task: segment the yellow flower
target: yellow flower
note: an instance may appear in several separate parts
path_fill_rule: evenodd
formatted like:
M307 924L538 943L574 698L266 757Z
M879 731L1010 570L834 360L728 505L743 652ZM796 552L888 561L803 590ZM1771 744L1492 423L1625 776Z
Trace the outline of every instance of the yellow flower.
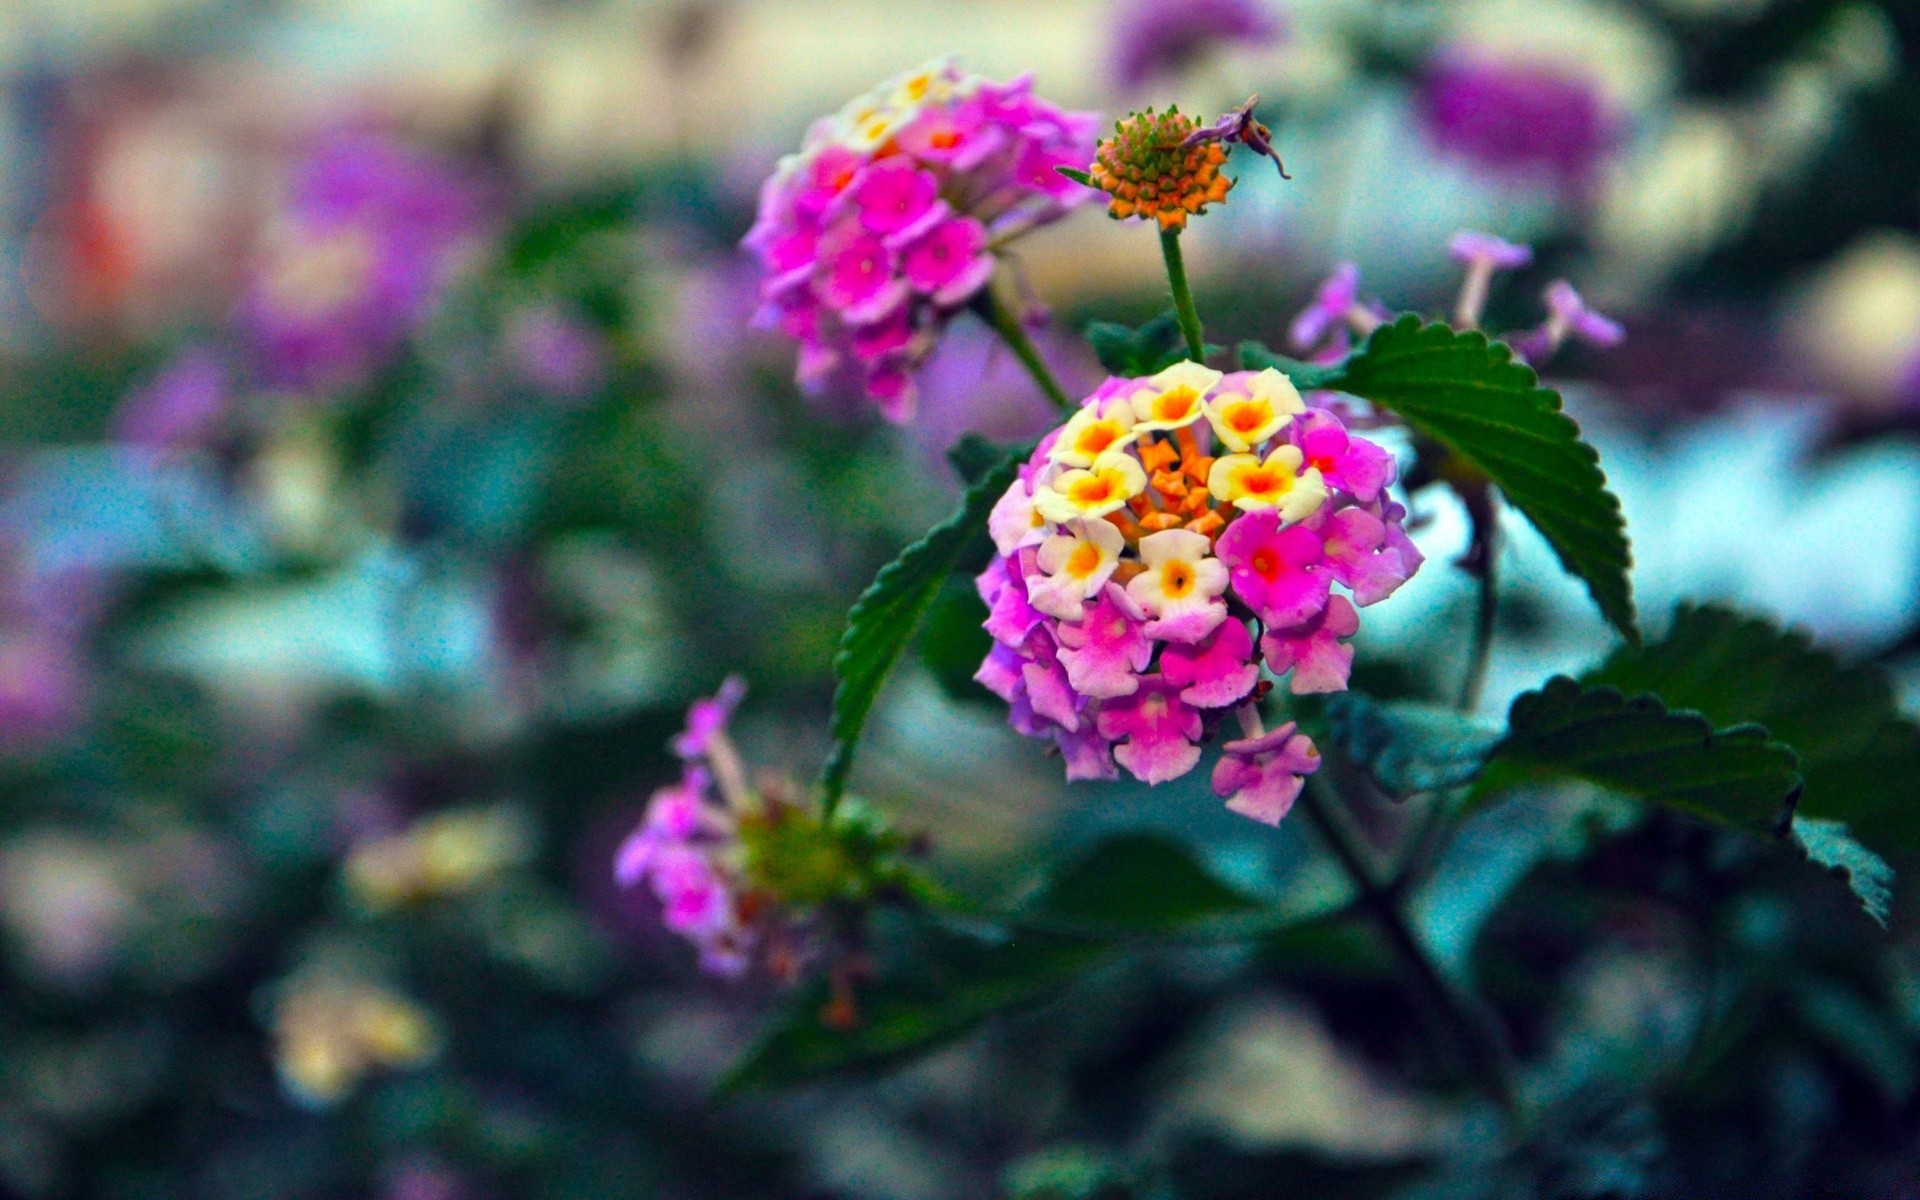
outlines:
M1124 398L1114 397L1103 402L1080 409L1066 423L1048 454L1050 460L1072 467L1088 467L1101 454L1114 447L1122 445L1130 438L1134 420L1133 409Z
M1035 508L1048 520L1062 523L1079 518L1100 517L1117 510L1145 489L1148 480L1139 462L1121 448L1113 448L1099 455L1087 469L1068 469L1041 489L1035 496Z
M1265 441L1287 425L1294 415L1304 411L1305 406L1294 384L1281 372L1269 367L1247 380L1245 392L1225 391L1216 394L1208 401L1206 414L1220 443L1230 452L1243 453Z
M1253 454L1235 454L1217 458L1209 472L1208 491L1215 498L1247 511L1270 508L1276 509L1286 524L1296 523L1315 512L1326 499L1327 491L1319 469L1310 467L1302 471L1303 453L1293 445L1282 445L1273 450L1263 461Z
M1206 412L1204 401L1207 394L1223 377L1221 373L1196 363L1183 361L1165 369L1147 380L1131 397L1136 432L1178 429L1199 420Z
M1069 522L1040 545L1036 560L1043 577L1029 579L1029 598L1034 607L1061 620L1076 621L1084 618L1084 601L1099 591L1116 568L1125 543L1122 533L1108 521L1096 518Z

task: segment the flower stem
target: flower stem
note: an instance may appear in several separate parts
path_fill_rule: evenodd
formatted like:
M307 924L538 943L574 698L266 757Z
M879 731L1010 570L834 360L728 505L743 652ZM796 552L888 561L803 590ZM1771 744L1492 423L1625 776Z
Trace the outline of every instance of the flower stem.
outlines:
M1205 363L1205 346L1201 323L1191 294L1179 241L1180 229L1161 229L1160 242L1178 320L1187 345L1189 357L1196 363Z
M1506 1051L1495 1028L1472 999L1464 994L1443 974L1407 918L1397 893L1379 882L1367 851L1343 819L1336 796L1317 773L1309 778L1298 803L1352 881L1358 893L1358 905L1377 925L1436 1021L1445 1026L1475 1082L1502 1111L1511 1117L1517 1110Z
M1016 313L998 297L991 286L981 291L974 304L975 309L1009 348L1050 401L1061 411L1070 413L1077 408L1041 356Z
M1472 713L1478 707L1489 664L1497 617L1498 587L1496 565L1499 551L1498 520L1493 498L1488 496L1488 512L1475 514L1478 567L1477 577L1478 587L1474 625L1466 672L1455 705L1460 711Z

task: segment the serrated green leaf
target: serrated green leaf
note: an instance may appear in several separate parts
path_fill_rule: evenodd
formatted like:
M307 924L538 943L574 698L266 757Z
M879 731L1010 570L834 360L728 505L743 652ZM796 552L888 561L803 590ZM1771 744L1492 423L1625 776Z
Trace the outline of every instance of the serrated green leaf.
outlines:
M1333 740L1358 764L1365 767L1387 793L1399 796L1468 784L1479 775L1491 750L1504 737L1501 727L1447 707L1412 701L1379 702L1357 691L1330 695L1323 706Z
M1579 778L1611 790L1761 836L1778 836L1785 828L1802 783L1793 751L1757 725L1740 725L1718 731L1699 713L1669 708L1655 695L1628 697L1612 687L1587 688L1562 675L1551 679L1542 689L1517 696L1511 708L1508 735L1494 748L1494 762L1481 782L1483 793L1512 781L1513 768Z
M973 432L963 434L946 453L947 459L962 482L969 485L975 482L1014 451L1005 446ZM1032 452L1030 444L1020 452L1024 456Z
M1806 784L1798 814L1842 820L1873 844L1908 853L1920 851L1920 728L1901 714L1886 672L1871 666L1846 666L1803 635L1724 608L1682 606L1665 637L1642 648L1623 648L1584 678L1587 683L1614 686L1629 693L1656 692L1673 705L1698 711L1720 726L1755 721L1795 749Z
M1029 918L1111 933L1163 933L1202 922L1257 913L1265 906L1215 877L1180 844L1149 834L1124 834L1108 838L1058 872L1023 910Z
M1604 616L1631 641L1638 638L1628 570L1631 558L1619 501L1608 488L1595 451L1580 439L1578 426L1562 412L1559 395L1541 385L1533 369L1512 359L1510 348L1477 331L1461 332L1410 314L1380 327L1334 371L1306 385L1348 392L1395 413L1416 430L1485 474L1549 542L1565 569L1585 582ZM1270 363L1260 365L1282 365L1288 361L1269 354Z
M1790 838L1808 862L1841 875L1870 917L1885 929L1891 912L1893 869L1881 858L1855 840L1844 823L1795 815Z
M1110 374L1123 377L1138 377L1154 374L1158 363L1172 355L1177 359L1186 355L1176 314L1170 309L1137 328L1111 322L1092 321L1085 329L1085 336L1099 361Z
M914 958L916 970L912 977L890 977L858 993L859 1024L848 1030L831 1029L820 1021L826 990L817 987L804 993L730 1072L718 1088L723 1093L794 1084L841 1071L875 1069L958 1038L995 1013L1040 1000L1108 956L1113 949L1105 942L1032 933L996 943L945 930L932 930Z
M1025 455L1015 450L968 488L958 510L881 570L850 611L833 668L839 681L833 701L830 729L835 744L821 779L830 805L836 801L846 786L858 740L885 678L961 556L984 527L992 507L1013 481Z

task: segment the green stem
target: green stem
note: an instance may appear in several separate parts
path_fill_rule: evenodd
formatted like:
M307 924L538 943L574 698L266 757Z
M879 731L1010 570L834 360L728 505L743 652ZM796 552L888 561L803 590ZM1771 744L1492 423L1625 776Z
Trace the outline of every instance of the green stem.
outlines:
M1497 512L1489 512L1478 535L1482 545L1475 618L1466 672L1456 702L1457 709L1471 713L1477 709L1487 674L1494 636L1497 613L1498 587L1496 566L1499 550Z
M1476 1083L1510 1117L1517 1111L1505 1049L1492 1025L1475 1004L1443 974L1408 919L1395 892L1380 884L1367 852L1336 810L1337 799L1318 774L1310 778L1298 802L1352 881L1358 893L1358 905L1376 923L1437 1022L1445 1025Z
M1160 233L1161 246L1177 316L1187 347L1189 356L1195 363L1205 363L1205 346L1201 323L1191 294L1179 241L1180 233L1179 229L1162 229Z
M1043 360L1017 315L1005 304L1001 302L991 286L979 293L974 306L976 310L1014 354L1050 401L1062 412L1072 413L1078 406L1068 395Z

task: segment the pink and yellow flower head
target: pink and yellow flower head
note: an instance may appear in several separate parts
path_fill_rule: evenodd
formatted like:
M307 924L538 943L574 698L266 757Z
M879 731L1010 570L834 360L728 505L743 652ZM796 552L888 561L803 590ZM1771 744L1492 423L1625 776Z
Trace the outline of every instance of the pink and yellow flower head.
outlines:
M882 84L811 128L800 152L784 159L763 187L758 219L743 243L763 266L761 325L778 328L801 343L799 381L812 391L843 375L858 380L888 419L904 423L915 410L913 372L931 352L947 322L987 286L1000 248L1026 231L1055 220L1093 195L1058 174L1055 166L1082 166L1093 153L1096 115L1066 111L1033 96L1030 78L998 83L939 62Z
M1310 740L1289 726L1262 734L1253 704L1263 668L1297 695L1345 689L1360 608L1386 598L1417 570L1422 559L1401 527L1406 511L1385 496L1396 466L1385 450L1351 432L1333 411L1307 407L1290 381L1276 370L1225 374L1184 361L1149 378L1107 380L1036 452L994 510L989 527L999 554L977 580L995 645L975 678L1008 702L1015 729L1056 742L1070 779L1115 778L1121 768L1149 784L1177 778L1199 762L1199 745L1230 711L1239 716L1247 736L1228 744L1214 787L1234 811L1277 822L1319 759Z

